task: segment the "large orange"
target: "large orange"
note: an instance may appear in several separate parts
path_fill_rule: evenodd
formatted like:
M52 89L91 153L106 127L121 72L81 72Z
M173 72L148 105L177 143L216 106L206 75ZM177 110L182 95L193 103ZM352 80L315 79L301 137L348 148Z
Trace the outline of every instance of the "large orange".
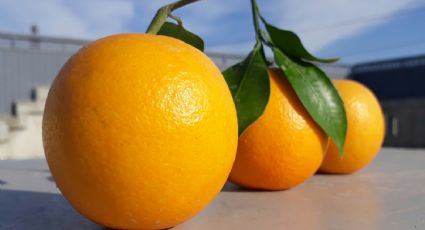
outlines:
M378 101L372 92L368 88L361 84L351 80L334 80L334 84L338 90L343 100L347 115L348 126L347 131L347 135L342 158L339 157L336 145L332 141L330 145L323 163L320 168L320 172L341 174L352 173L359 170L364 167L372 161L378 153L383 141L385 131L383 114Z
M299 100L288 82L282 74L280 70L275 69L271 69L269 73L271 81L271 93L269 101L264 113L256 122L246 129L239 140L237 155L233 168L230 175L230 179L233 183L249 188L275 190L287 189L295 186L303 182L313 175L319 167L322 161L327 141L327 137L321 129L312 119Z
M81 49L64 65L53 84L48 97L43 122L43 137L46 157L53 176L60 190L76 210L93 221L112 228L129 229L163 229L182 223L205 207L219 192L229 175L236 153L238 133L236 113L230 92L220 71L206 55L185 43L169 37L143 34L122 34L104 38L91 43Z

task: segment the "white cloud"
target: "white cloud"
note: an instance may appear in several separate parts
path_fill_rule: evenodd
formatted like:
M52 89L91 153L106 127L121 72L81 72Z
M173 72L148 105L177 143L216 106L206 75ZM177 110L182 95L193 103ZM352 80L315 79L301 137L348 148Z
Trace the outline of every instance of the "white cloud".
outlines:
M416 7L420 2L420 0L376 0L372 1L368 0L322 0L318 1L308 0L265 0L259 1L263 15L273 24L296 32L301 38L307 49L316 52L322 48L335 42L358 34L364 33L378 26L388 22L388 17L406 9L410 9ZM246 40L241 41L237 44L225 44L212 47L210 49L219 51L228 50L232 52L243 53L248 52L251 47L247 45L253 43L253 39L247 36ZM384 15L386 20L372 20L368 22L366 19L379 17ZM351 22L344 26L337 26L332 28L332 26L340 23ZM250 7L240 3L239 8L244 7ZM252 20L249 18L244 18L244 20ZM216 4L224 7L224 4ZM319 29L326 27L326 29Z
M203 0L176 10L175 15L179 16L183 16L184 26L201 35L207 36L213 33L218 33L222 25L227 22L221 18L229 15L233 15L246 9L240 6L245 6L249 7L249 1L243 0ZM143 8L140 16L146 17L150 20L154 12L162 6L173 1L163 0L156 0L158 1L147 3L143 3ZM239 20L236 17L235 20Z
M0 3L0 15L2 15L0 23L1 30L23 33L29 31L30 24L35 24L39 26L40 32L45 35L49 35L64 36L78 38L94 38L108 34L125 30L125 25L134 15L133 3L129 1L105 1L101 0L79 1L51 0L36 1L30 0L2 0Z
M279 26L291 29L295 31L300 35L306 46L314 52L327 45L337 41L366 31L388 21L384 20L378 20L362 23L353 23L349 25L319 30L307 31L310 29L318 28L345 22L350 21L350 22L361 21L365 19L382 15L392 15L406 8L414 6L415 0L376 0L372 1L368 0L322 0L318 1L306 0L286 0L284 1L274 1L273 4L265 5L264 9L267 14L271 14L270 21Z
M28 33L30 24L38 24L41 34L50 35L92 39L109 34L136 30L143 31L159 7L175 0L159 0L153 1L125 0L0 0L0 31L7 31L23 33ZM420 0L322 0L318 1L310 0L259 0L263 13L273 24L296 31L301 37L308 49L314 52L325 46L337 41L369 30L388 21L384 20L372 21L368 23L358 23L326 30L306 31L306 28L315 28L347 21L383 15L392 15L406 8L414 7ZM178 10L175 14L183 17L185 26L189 29L206 38L208 50L213 51L241 53L247 53L252 47L254 40L252 30L249 0L204 0ZM135 30L134 24L139 25ZM231 24L234 28L226 25ZM240 40L235 42L235 38Z
M250 41L238 43L236 44L229 44L217 45L209 48L207 51L222 53L227 54L248 54L250 50L252 50L254 46L255 42L254 40Z
M84 22L87 34L94 36L104 35L113 33L124 32L128 31L127 24L135 15L134 7L132 2L128 1L119 1L115 0L111 1L99 0L88 0L84 1L69 1L68 5L70 5L73 12L81 18Z
M206 0L198 2L197 3L187 7L185 10L191 14L191 17L196 18L199 20L216 20L226 15L233 15L242 11L246 10L243 6L249 7L249 2L245 0L230 0L232 1L224 0Z

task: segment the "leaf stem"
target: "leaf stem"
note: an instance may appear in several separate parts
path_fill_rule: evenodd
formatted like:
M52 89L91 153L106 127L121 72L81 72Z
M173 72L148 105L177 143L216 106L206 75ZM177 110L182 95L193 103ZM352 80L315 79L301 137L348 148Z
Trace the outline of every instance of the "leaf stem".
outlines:
M174 20L176 21L179 26L183 27L183 23L180 17L174 15L170 13L169 12L169 17Z
M261 28L259 22L259 15L258 8L256 0L251 0L251 4L253 19L254 26L256 39L257 43L260 43L261 41Z
M186 5L199 1L200 0L181 0L174 2L164 6L159 9L154 17L151 22L146 32L146 33L151 34L157 34L160 29L170 15L171 12Z

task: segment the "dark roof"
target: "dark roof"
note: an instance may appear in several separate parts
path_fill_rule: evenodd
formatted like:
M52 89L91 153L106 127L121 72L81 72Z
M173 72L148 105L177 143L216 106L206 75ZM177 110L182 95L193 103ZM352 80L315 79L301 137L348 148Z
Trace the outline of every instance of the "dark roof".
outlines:
M374 62L355 65L352 69L350 74L350 78L358 81L369 87L381 101L391 100L412 99L425 98L425 55L423 56L419 56Z
M352 67L351 73L353 74L357 74L367 72L375 72L392 70L397 69L412 68L414 67L425 66L425 55L419 55L421 56L417 56L402 58L394 59L379 61L364 63L357 64Z

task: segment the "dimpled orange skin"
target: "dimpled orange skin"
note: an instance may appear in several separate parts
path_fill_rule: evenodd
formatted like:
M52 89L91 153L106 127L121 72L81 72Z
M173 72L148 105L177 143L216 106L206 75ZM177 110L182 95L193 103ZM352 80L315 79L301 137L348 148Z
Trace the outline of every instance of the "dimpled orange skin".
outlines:
M277 190L282 190L291 188L303 182L312 176L320 166L327 143L327 136L312 119L304 108L286 79L282 74L280 70L274 69L270 69L269 73L271 81L271 93L269 101L264 113L255 123L248 127L239 139L238 149L236 159L230 175L230 180L234 183L241 186L254 189Z
M363 168L371 162L377 155L382 145L384 139L385 131L383 114L379 103L375 96L368 88L361 84L351 80L333 80L334 84L339 92L343 100L347 115L347 120L348 124L346 140L344 148L344 154L342 158L339 157L337 148L335 144L331 142L325 158L319 170L325 173L346 174L355 172Z
M91 43L76 53L63 67L53 84L47 100L43 123L43 137L47 161L59 189L76 210L93 221L111 228L126 229L161 229L171 227L183 222L202 210L219 192L229 175L236 153L238 133L236 113L230 92L219 70L205 54L178 40L169 37L141 34L122 34L104 38Z

